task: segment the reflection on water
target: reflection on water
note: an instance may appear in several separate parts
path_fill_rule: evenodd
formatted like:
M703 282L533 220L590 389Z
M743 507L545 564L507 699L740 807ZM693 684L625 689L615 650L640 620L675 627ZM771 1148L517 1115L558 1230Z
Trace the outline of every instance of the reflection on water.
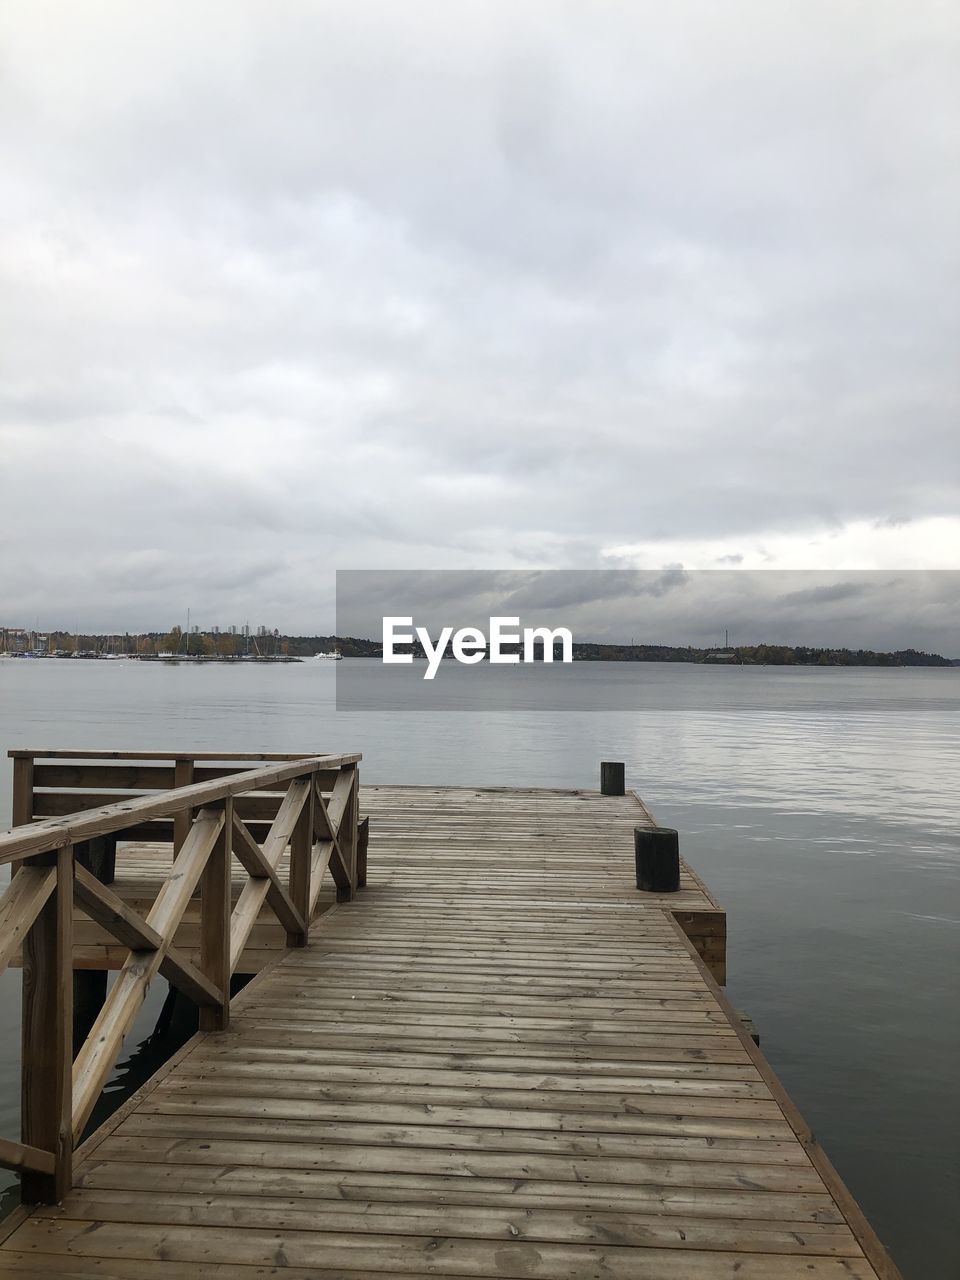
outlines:
M729 910L731 996L753 1016L769 1058L909 1280L954 1280L960 1269L960 1242L954 1219L960 1184L956 1154L957 1105L953 1080L960 1042L956 1012L960 863L960 670L728 668L637 664L506 668L445 666L430 689L428 710L416 670L347 660L272 668L0 662L0 745L276 750L363 750L363 776L370 781L595 787L600 758L624 759L628 777L662 822L681 829L684 850ZM4 1133L16 1133L18 995L7 974L0 988L0 1114ZM8 815L9 771L0 778L0 816ZM338 679L349 711L334 712L333 680Z

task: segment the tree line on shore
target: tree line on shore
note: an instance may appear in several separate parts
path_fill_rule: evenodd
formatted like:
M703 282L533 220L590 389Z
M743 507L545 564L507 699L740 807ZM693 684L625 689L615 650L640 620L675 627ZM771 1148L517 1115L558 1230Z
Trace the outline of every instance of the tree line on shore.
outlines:
M610 645L574 644L574 659L588 660L683 662L697 664L725 663L751 665L857 666L908 667L931 666L949 667L956 664L941 655L910 649L887 652L850 648L794 646L762 643L718 649L649 645Z
M276 633L254 636L224 632L184 632L177 626L168 632L116 635L49 633L48 650L66 655L111 652L150 657L169 654L226 658L248 656L304 658L336 650L346 657L381 657L381 641L331 635L289 636ZM724 664L799 666L944 667L960 665L960 660L910 648L892 651L759 643L714 649L686 646L573 642L574 661L675 662L694 664ZM421 645L415 642L410 650L417 656L424 657Z

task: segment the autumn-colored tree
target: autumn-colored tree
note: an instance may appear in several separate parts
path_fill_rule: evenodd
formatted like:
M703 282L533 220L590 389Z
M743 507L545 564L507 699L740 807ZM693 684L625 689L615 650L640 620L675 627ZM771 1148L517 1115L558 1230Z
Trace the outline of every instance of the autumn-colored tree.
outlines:
M186 651L190 656L212 656L217 652L213 637L205 633L194 632L187 638Z
M159 645L159 651L164 652L177 653L180 647L182 638L182 629L176 624L167 635L162 640Z

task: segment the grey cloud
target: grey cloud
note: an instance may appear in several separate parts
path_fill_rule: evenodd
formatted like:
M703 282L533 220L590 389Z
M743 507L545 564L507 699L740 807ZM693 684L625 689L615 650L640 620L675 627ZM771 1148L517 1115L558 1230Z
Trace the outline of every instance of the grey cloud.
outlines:
M4 6L0 198L0 496L8 538L0 547L0 594L5 614L102 612L136 627L161 623L190 594L199 613L248 607L243 585L216 588L190 567L197 546L225 567L264 559L292 567L256 584L257 601L286 629L320 629L336 566L598 566L612 546L701 539L742 549L783 533L810 540L853 523L954 516L960 508L956 370L960 177L955 163L958 16L940 5L876 6L866 18L822 0L794 12L752 0L605 7L346 3L73 5L52 7L21 2ZM151 601L110 575L116 547L135 553L161 547L171 568Z
M958 657L957 620L960 615L960 572L873 574L833 572L713 570L675 574L650 571L444 571L406 573L362 571L337 574L337 628L343 634L377 638L385 615L411 616L435 635L442 626L487 626L490 616L520 616L522 625L568 626L578 641L718 645L728 629L732 644L767 643L897 649L918 646Z
M872 590L871 585L863 580L858 582L840 582L825 586L819 586L790 591L779 597L779 603L791 605L809 605L835 602L860 598Z
M519 582L503 600L503 609L507 614L516 609L562 609L589 604L600 604L621 598L642 594L659 594L661 579L627 570L613 570L604 572L561 573L548 571L532 575L516 575Z

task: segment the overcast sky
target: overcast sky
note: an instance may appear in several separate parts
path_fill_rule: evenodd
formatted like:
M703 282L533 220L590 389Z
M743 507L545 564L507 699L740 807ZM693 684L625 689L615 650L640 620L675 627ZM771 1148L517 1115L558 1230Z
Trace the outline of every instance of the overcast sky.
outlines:
M738 569L642 571L618 570L398 571L348 571L337 574L337 632L342 635L381 639L384 617L410 617L436 640L443 628L477 627L488 635L492 616L520 618L513 632L527 626L567 627L575 642L656 643L714 648L730 645L759 643L894 650L912 647L960 659L960 571L743 570ZM393 631L410 633L411 626L396 625Z
M960 432L958 426L960 159L960 19L955 3L874 0L634 3L390 3L5 1L0 22L0 624L142 630L192 620L317 632L333 626L334 568L939 568L960 566Z

